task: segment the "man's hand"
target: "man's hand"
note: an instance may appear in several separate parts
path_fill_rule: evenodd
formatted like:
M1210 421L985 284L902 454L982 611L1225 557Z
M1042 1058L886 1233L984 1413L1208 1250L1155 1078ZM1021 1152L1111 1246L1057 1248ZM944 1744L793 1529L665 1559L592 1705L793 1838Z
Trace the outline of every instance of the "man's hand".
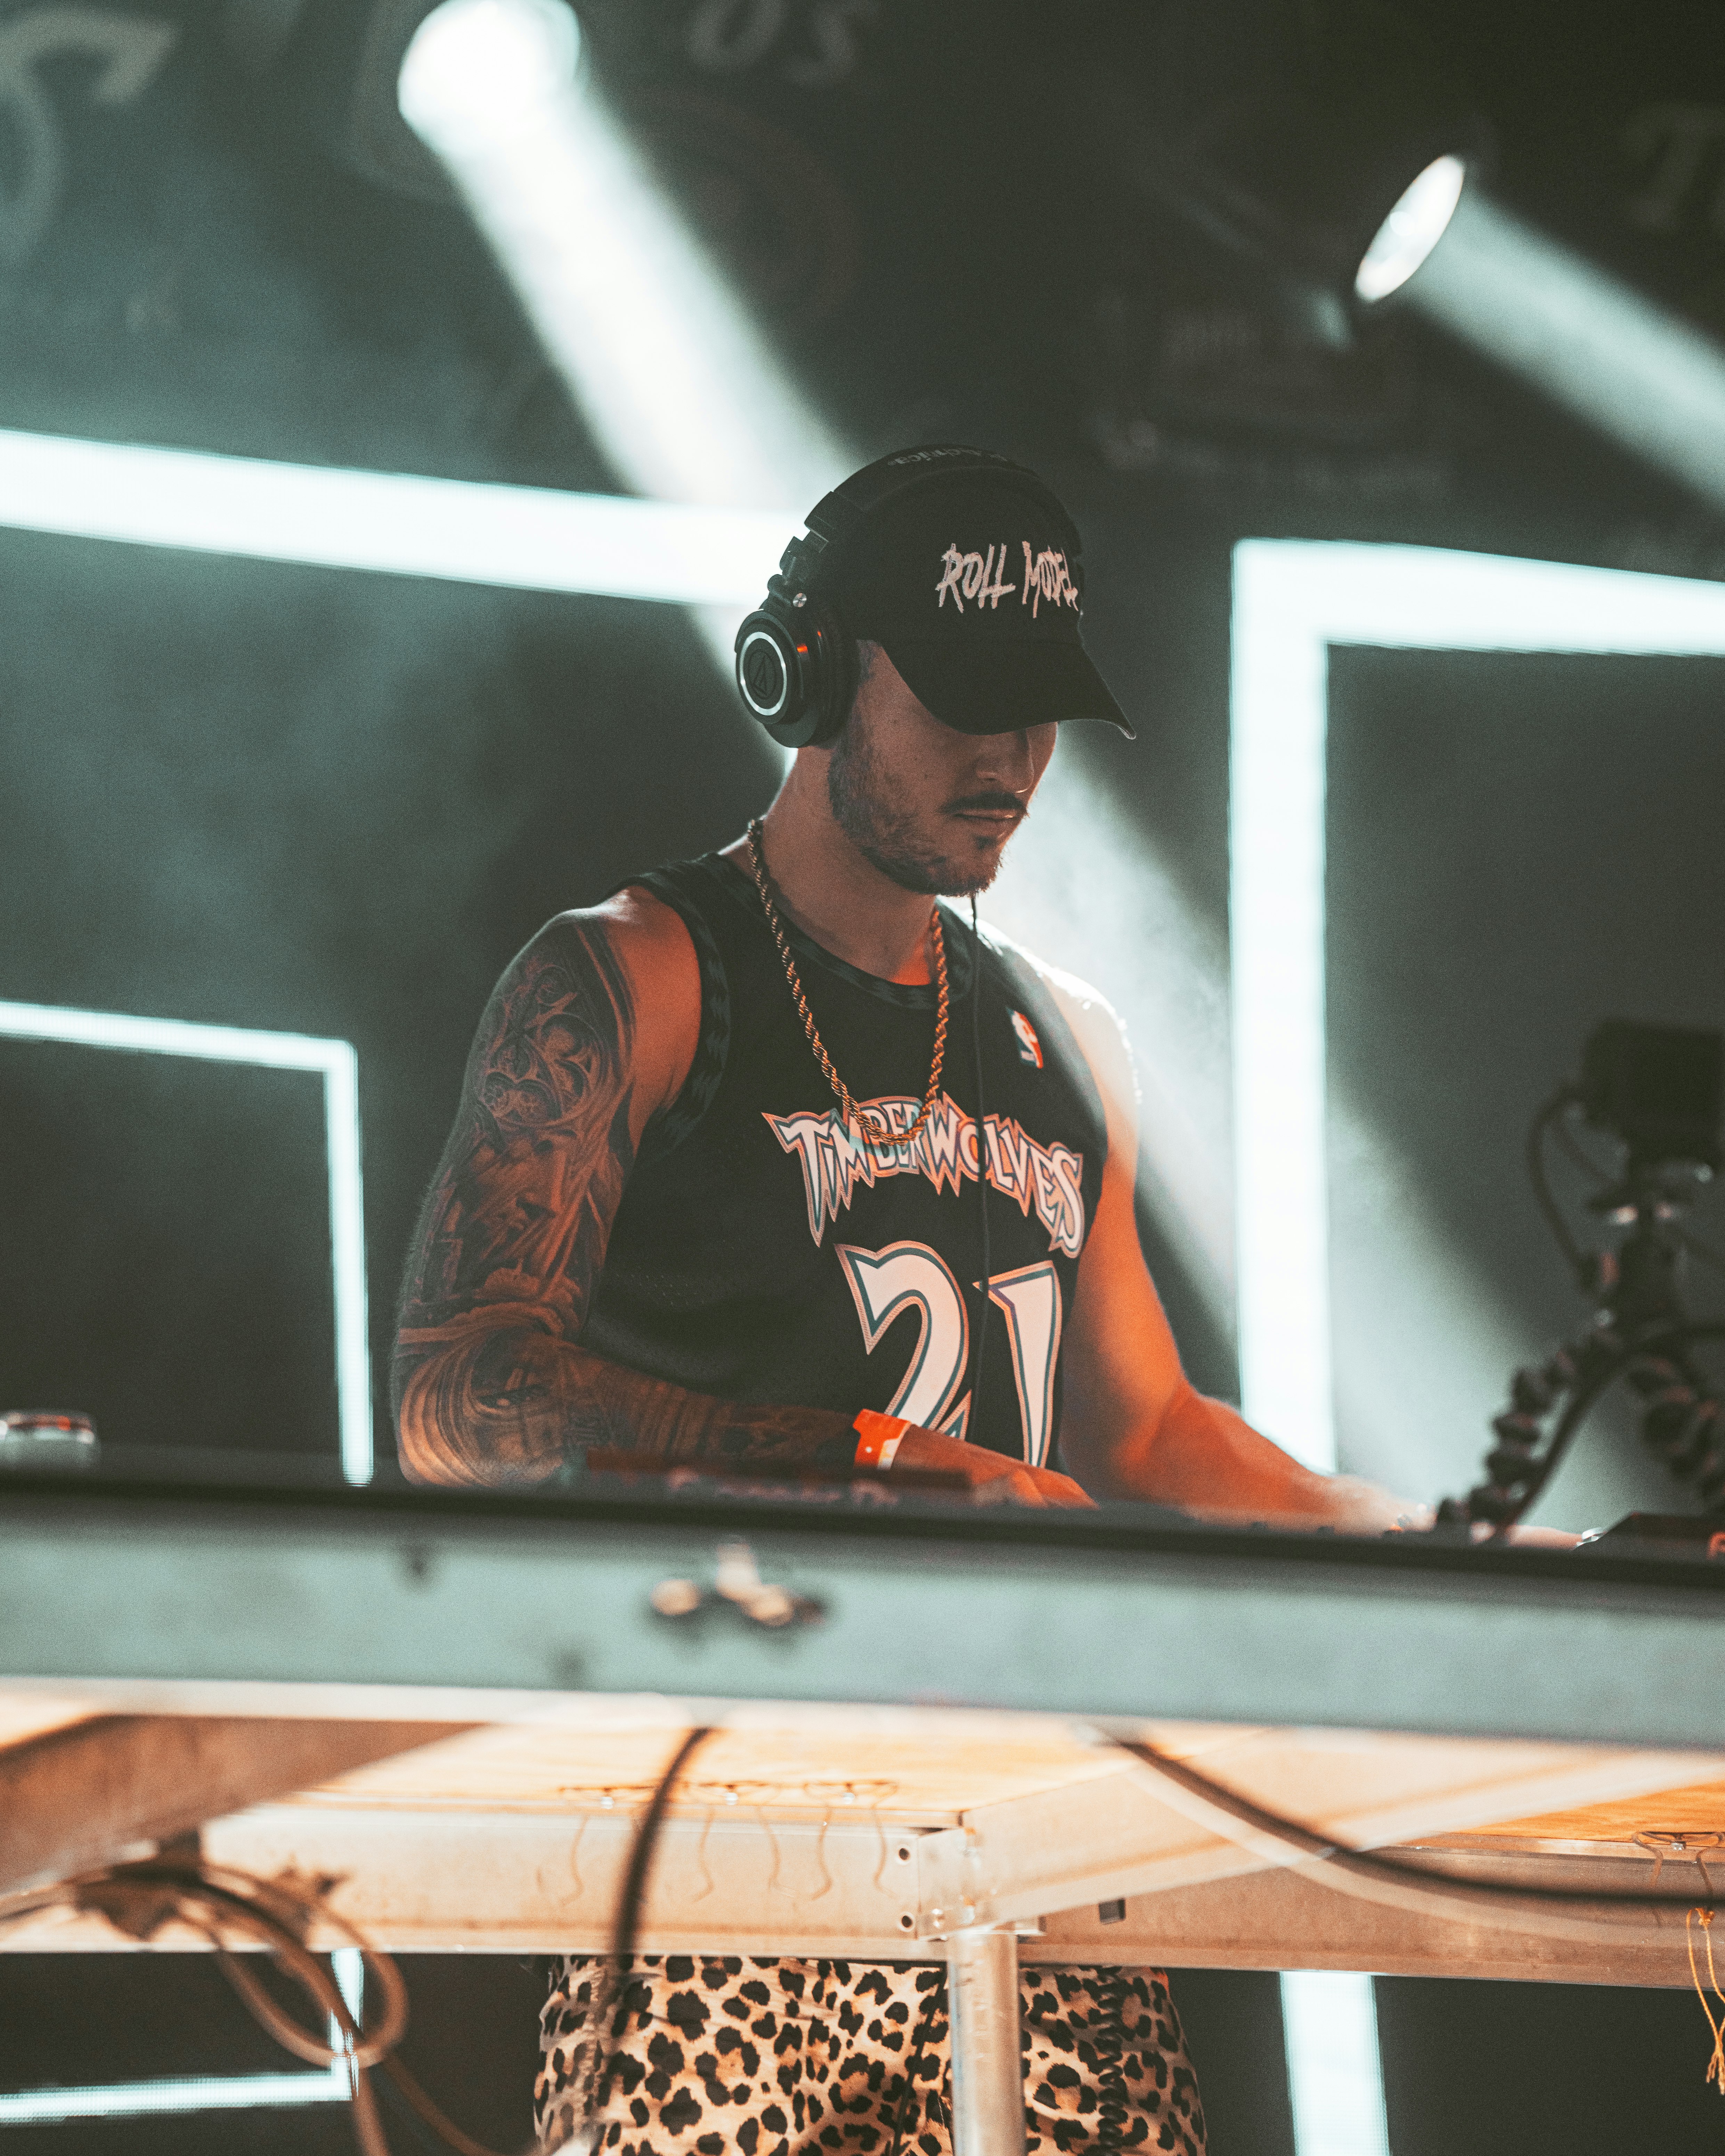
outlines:
M1090 1507L1094 1502L1070 1478L1050 1470L1033 1467L983 1447L915 1427L904 1432L893 1466L960 1474L968 1484L973 1502L1019 1504L1035 1507Z

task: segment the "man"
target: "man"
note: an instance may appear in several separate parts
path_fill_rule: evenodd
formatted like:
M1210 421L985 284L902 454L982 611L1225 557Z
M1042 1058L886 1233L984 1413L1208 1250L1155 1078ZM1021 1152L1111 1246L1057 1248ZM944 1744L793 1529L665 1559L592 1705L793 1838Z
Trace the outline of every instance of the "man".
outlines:
M1127 723L1081 646L1079 541L1064 509L1034 475L987 453L931 448L881 460L820 506L738 643L743 696L799 752L767 816L720 855L649 873L598 907L559 916L511 964L480 1025L458 1120L428 1200L408 1276L395 1377L402 1457L414 1476L464 1485L546 1481L602 1445L713 1468L934 1468L962 1476L978 1499L1075 1507L1103 1496L1376 1532L1409 1509L1365 1483L1313 1475L1186 1379L1136 1237L1134 1085L1118 1021L1094 991L934 902L988 888L1069 719ZM940 1974L908 1967L648 1960L629 1989L599 2118L619 2154L690 2149L940 2148ZM1030 2148L1203 2148L1203 2117L1167 1987L1157 1972L1058 1971L1026 1993ZM568 1964L547 2008L541 2109L553 2144L583 2124L576 2095L592 1972Z

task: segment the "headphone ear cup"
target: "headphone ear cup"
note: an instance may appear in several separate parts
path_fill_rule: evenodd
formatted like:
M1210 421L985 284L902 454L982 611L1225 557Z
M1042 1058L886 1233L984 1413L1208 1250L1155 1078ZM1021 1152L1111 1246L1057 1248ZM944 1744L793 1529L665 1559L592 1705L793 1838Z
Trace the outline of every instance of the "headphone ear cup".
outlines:
M842 729L854 696L852 648L831 609L818 605L785 619L790 610L775 593L763 606L744 619L734 644L736 684L746 707L781 746L793 749L829 742Z
M736 685L747 709L783 746L801 745L796 738L805 721L807 703L804 659L793 639L773 610L756 609L740 625L734 644Z

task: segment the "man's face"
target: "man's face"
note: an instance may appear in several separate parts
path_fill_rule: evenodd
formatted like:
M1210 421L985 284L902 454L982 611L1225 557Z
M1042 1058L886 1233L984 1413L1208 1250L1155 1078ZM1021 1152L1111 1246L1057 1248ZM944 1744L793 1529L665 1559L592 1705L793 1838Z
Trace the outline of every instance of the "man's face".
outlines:
M901 887L921 893L963 896L988 888L998 872L1006 843L1023 819L1055 747L1055 723L983 737L961 732L937 721L911 690L883 649L864 644L857 698L842 735L827 754L829 799L838 826L871 864Z

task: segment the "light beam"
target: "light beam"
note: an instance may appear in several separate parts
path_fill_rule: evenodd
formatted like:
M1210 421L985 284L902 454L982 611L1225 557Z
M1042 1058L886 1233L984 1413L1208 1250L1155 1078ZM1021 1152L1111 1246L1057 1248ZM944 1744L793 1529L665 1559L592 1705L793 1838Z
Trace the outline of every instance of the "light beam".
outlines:
M403 59L398 94L403 116L446 168L511 280L547 354L628 486L658 500L736 506L804 507L849 467L845 450L813 415L804 398L665 195L652 169L578 66L576 18L561 0L446 0L422 23Z
M1713 506L1725 506L1725 352L1705 333L1470 187L1429 258L1406 285L1406 304Z
M422 23L404 57L398 90L402 116L448 172L602 450L627 487L661 501L803 511L858 462L819 419L579 64L578 31L563 0L445 0ZM736 607L697 606L695 624L717 667L728 679L737 623L766 588L763 574Z

